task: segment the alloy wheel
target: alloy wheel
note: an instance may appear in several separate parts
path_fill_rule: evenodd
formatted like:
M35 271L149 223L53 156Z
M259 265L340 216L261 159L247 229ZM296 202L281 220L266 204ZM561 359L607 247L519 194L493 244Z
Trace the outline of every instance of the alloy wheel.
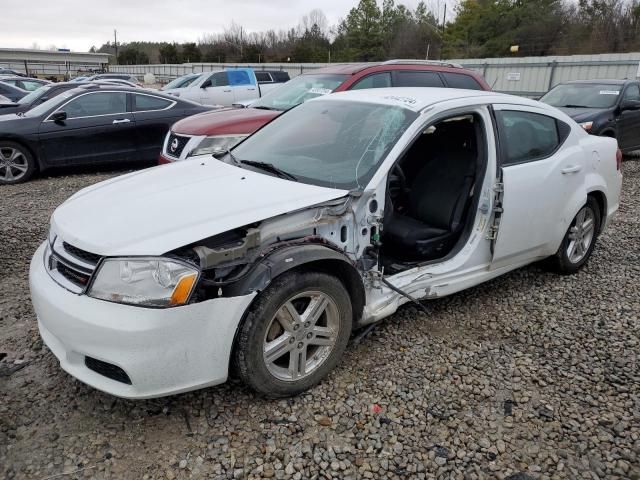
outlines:
M593 211L589 206L585 206L578 212L570 229L568 238L569 240L567 247L567 256L570 262L574 263L578 263L584 259L588 252L595 235L595 216Z
M263 344L263 358L268 371L279 380L291 382L299 380L310 375L322 365L331 354L338 338L340 323L339 311L335 301L327 294L317 291L305 291L290 298L279 308L267 327Z
M2 147L0 150L0 179L1 179L7 182L14 182L21 179L26 173L28 169L28 161L23 152L18 149L11 147Z

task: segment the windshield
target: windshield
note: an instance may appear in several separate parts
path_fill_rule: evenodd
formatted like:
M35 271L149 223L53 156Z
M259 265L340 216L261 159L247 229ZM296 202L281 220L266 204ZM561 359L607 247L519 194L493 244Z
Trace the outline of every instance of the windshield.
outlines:
M297 181L325 187L351 190L364 188L388 153L410 124L418 117L417 113L399 106L343 101L320 100L303 104L278 118L248 138L233 150L233 157L238 161L262 162L270 164L283 171L296 177Z
M578 83L558 85L541 98L540 101L556 107L577 108L608 108L613 107L616 103L623 87L622 85L614 84Z
M176 88L183 88L189 85L198 78L202 74L189 74L175 79L164 86L160 90L166 90Z
M35 90L23 97L18 101L19 104L26 105L30 104L36 100L41 97L52 88L49 86L44 86Z
M250 106L254 108L262 108L285 111L313 98L330 93L334 90L347 79L347 75L329 74L307 74L300 75L265 95Z
M76 89L71 89L56 96L25 112L25 116L36 117L42 115L61 104L72 96L73 96Z

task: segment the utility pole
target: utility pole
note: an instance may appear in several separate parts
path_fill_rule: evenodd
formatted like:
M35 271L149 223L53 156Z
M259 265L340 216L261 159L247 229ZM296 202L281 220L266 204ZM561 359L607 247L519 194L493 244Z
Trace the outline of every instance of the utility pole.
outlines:
M114 29L114 39L115 57L115 63L117 66L118 62L118 54L117 35L117 31L118 30Z
M243 59L243 37L242 39L243 29L241 25L240 27L240 48L241 62Z

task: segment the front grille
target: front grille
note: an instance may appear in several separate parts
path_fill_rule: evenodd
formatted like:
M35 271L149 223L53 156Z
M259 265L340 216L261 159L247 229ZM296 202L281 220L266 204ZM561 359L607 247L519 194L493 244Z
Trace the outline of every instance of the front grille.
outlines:
M189 137L185 137L171 133L167 145L167 153L175 158L179 158L183 151L190 138Z
M79 271L60 262L57 262L56 267L57 271L65 278L72 283L83 288L87 286L90 278L90 274L86 274Z
M117 366L91 357L85 356L85 363L86 367L93 371L110 379L126 384L131 385L132 383L126 372L121 368Z
M101 258L100 256L83 250L64 242L58 236L50 247L48 255L45 262L51 277L62 286L75 293L82 293L86 289L97 266Z
M68 253L77 258L85 261L92 264L97 264L101 257L99 255L88 252L78 248L71 245L66 242L63 242L63 247Z

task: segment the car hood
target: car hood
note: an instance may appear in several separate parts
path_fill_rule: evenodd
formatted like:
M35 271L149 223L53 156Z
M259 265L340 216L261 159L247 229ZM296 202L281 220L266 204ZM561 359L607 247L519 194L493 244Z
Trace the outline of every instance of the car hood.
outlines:
M56 209L51 220L53 232L72 245L89 252L107 256L134 255L160 255L177 248L229 230L347 195L347 191L308 185L233 166L212 158L203 156L118 177L81 190Z
M589 121L595 118L595 117L608 110L609 109L591 108L558 108L577 122Z
M222 109L191 116L179 121L172 126L172 132L180 134L193 135L213 135L236 134L250 134L282 113L278 111L247 108L231 108L227 109Z

